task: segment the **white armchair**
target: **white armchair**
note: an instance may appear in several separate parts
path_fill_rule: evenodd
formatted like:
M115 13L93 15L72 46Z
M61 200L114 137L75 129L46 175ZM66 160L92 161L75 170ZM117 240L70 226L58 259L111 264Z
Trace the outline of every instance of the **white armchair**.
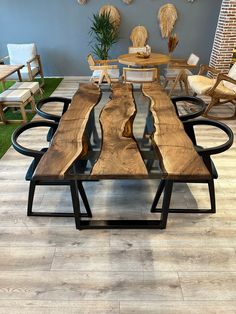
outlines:
M9 59L9 63L12 65L20 64L24 64L25 66L20 70L23 82L24 81L33 81L36 76L40 76L42 80L41 87L44 85L44 78L42 66L40 57L37 53L36 46L33 42L29 44L8 44L7 46L8 52L8 56L2 59L5 63L5 60ZM12 79L18 79L17 75L13 75L8 78Z

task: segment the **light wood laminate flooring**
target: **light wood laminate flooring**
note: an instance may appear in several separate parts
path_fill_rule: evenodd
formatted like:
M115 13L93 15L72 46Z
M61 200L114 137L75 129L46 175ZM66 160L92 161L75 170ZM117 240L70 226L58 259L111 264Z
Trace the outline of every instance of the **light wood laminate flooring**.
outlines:
M236 313L236 144L232 148L223 154L213 157L219 173L219 179L215 181L216 189L217 213L213 215L201 214L170 214L166 230L76 230L73 218L26 217L28 183L23 178L31 160L10 148L0 161L0 313L19 314L63 313L68 314L80 313L103 314L143 314L147 313L164 314ZM107 216L114 218L156 218L148 212L159 181L104 181L83 183L95 218ZM71 211L70 193L67 187L37 187L35 195L34 210L44 210ZM204 207L209 205L209 195L205 184L175 184L171 205L182 207ZM66 77L61 83L53 95L71 97L78 87L79 79ZM205 145L220 144L224 139L220 133L206 127L199 132L199 141ZM42 147L43 132L35 131L34 136L34 147ZM22 138L22 143L32 146L32 134ZM220 113L229 111L231 105L214 109ZM226 121L232 129L236 134L236 121ZM52 110L59 111L56 103Z

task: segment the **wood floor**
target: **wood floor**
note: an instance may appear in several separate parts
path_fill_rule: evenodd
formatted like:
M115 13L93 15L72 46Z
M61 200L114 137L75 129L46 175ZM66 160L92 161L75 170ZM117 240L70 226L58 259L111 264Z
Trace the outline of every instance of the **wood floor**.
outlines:
M213 158L219 173L219 178L216 182L217 212L215 215L179 214L169 214L167 230L87 230L79 231L75 229L73 218L52 218L26 217L28 183L23 178L31 160L17 153L11 147L0 161L0 313L19 314L32 314L51 313L60 314L89 313L93 314L102 313L141 314L150 313L165 314L236 313L236 144L230 150ZM152 218L157 216L148 213L159 181L101 181L84 184L95 217L128 218ZM34 205L34 210L44 210L71 211L71 201L68 187L37 187ZM209 203L208 191L204 184L175 184L172 202L175 207L207 207ZM220 144L224 139L222 135L206 127L199 134L199 141L205 145ZM69 78L62 81L54 95L71 97L78 86L78 80ZM32 144L32 135L22 137L22 143L41 147L42 134L37 131ZM227 122L236 135L236 121ZM215 108L219 112L232 110L227 106Z

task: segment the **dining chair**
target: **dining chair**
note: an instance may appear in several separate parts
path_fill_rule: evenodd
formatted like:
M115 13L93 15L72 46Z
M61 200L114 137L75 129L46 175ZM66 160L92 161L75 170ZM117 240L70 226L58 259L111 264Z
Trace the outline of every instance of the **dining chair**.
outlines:
M26 174L25 179L30 182L28 198L27 215L30 216L37 216L60 217L73 217L75 212L78 210L79 203L78 190L83 202L86 212L82 214L82 217L92 217L92 215L85 191L83 187L82 182L78 180L62 180L50 179L52 180L34 179L33 177L35 170L39 162L49 147L42 148L41 150L36 150L31 148L27 148L21 145L19 141L19 137L26 131L41 127L46 127L54 130L52 131L54 134L59 124L51 121L34 121L26 124L15 130L12 135L12 144L16 151L26 156L34 158L30 165L28 169ZM37 185L65 185L70 186L73 207L74 213L62 212L36 212L32 210L34 197L35 189ZM32 143L34 140L32 137Z
M199 57L196 55L192 53L189 57L188 59L171 59L167 66L164 70L163 77L164 75L164 88L166 88L169 82L172 80L173 84L169 92L169 95L171 95L175 89L178 83L180 86L182 92L183 90L183 84L184 86L186 95L190 94L189 93L187 77L193 75L193 74L191 70L195 69L199 61Z
M123 68L123 75L122 75L124 83L142 83L153 82L159 80L159 72L157 68L132 68L128 67L130 68Z
M107 60L95 60L92 55L92 54L87 55L87 59L91 72L92 70L92 75L90 80L95 83L99 84L99 85L103 83L110 84L113 82L115 82L119 81L120 75L119 69L117 64L112 64L118 62L118 60L117 59Z
M40 56L37 52L36 44L34 43L30 43L28 44L8 44L7 46L8 52L8 56L7 56L1 59L4 61L4 64L7 59L11 65L17 65L22 64L25 66L20 70L21 76L23 81L33 81L37 75L41 77L41 82L40 87L43 87L44 83L44 78L43 69ZM18 78L17 74L12 74L14 75L9 76L9 79L14 80L18 80Z
M185 131L192 141L194 145L196 150L202 159L209 171L211 176L210 180L188 180L188 179L181 181L176 180L172 180L175 184L176 182L189 183L207 183L208 185L211 206L210 209L169 209L169 212L176 213L216 213L216 204L215 195L214 180L218 178L218 174L215 166L211 157L213 155L219 154L225 151L231 147L233 143L234 136L232 130L226 125L220 122L206 119L194 119L183 122ZM222 144L218 146L205 148L201 146L197 143L195 127L202 126L207 127L211 126L224 132L227 138L227 140ZM153 202L151 208L151 213L160 212L160 209L156 208L166 184L166 179L161 179Z
M190 87L194 93L194 95L200 95L209 96L211 99L204 113L204 116L209 118L218 120L223 119L236 119L236 62L234 64L227 75L222 73L214 68L207 65L201 65L198 75L188 76L188 82ZM226 104L231 102L234 106L234 111L232 115L225 116L219 115L209 114L213 107L222 104ZM204 75L209 71L217 77L215 78L211 78Z

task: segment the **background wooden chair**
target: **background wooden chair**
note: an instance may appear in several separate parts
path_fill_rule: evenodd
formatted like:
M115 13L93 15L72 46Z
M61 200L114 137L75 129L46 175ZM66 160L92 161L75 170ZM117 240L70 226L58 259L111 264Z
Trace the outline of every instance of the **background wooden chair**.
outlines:
M22 79L24 81L33 81L37 75L41 77L41 82L40 86L42 87L44 84L44 78L42 65L40 57L41 56L37 54L37 51L35 43L32 43L28 44L8 44L7 46L8 52L8 56L7 56L0 60L4 61L9 60L9 63L12 65L24 64L26 66L20 70ZM15 80L19 80L17 74L9 76L9 79Z
M203 116L213 119L236 119L236 107L235 108L233 115L229 116L216 116L208 114L212 107L216 105L224 104L230 102L236 106L236 68L236 62L227 75L226 75L215 69L206 65L201 65L198 75L188 76L188 83L195 95L203 95L210 96L211 100L206 109ZM208 71L210 71L214 74L218 76L215 79L202 75Z
M141 83L152 82L158 80L159 80L159 73L157 68L123 68L123 79L126 84L126 82L137 83Z
M189 94L187 78L188 76L194 74L189 70L196 68L197 65L199 61L199 57L192 53L189 57L188 59L172 59L164 70L164 88L166 88L169 82L172 81L173 83L169 93L170 96L175 89L178 83L180 84L180 87L182 91L183 89L182 83L184 86L186 95L188 95Z
M87 58L88 63L91 71L93 71L91 78L91 82L92 81L99 84L106 83L111 84L111 82L114 82L119 81L120 73L118 67L118 65L113 65L112 63L119 61L117 59L107 60L95 60L91 54L89 54Z

